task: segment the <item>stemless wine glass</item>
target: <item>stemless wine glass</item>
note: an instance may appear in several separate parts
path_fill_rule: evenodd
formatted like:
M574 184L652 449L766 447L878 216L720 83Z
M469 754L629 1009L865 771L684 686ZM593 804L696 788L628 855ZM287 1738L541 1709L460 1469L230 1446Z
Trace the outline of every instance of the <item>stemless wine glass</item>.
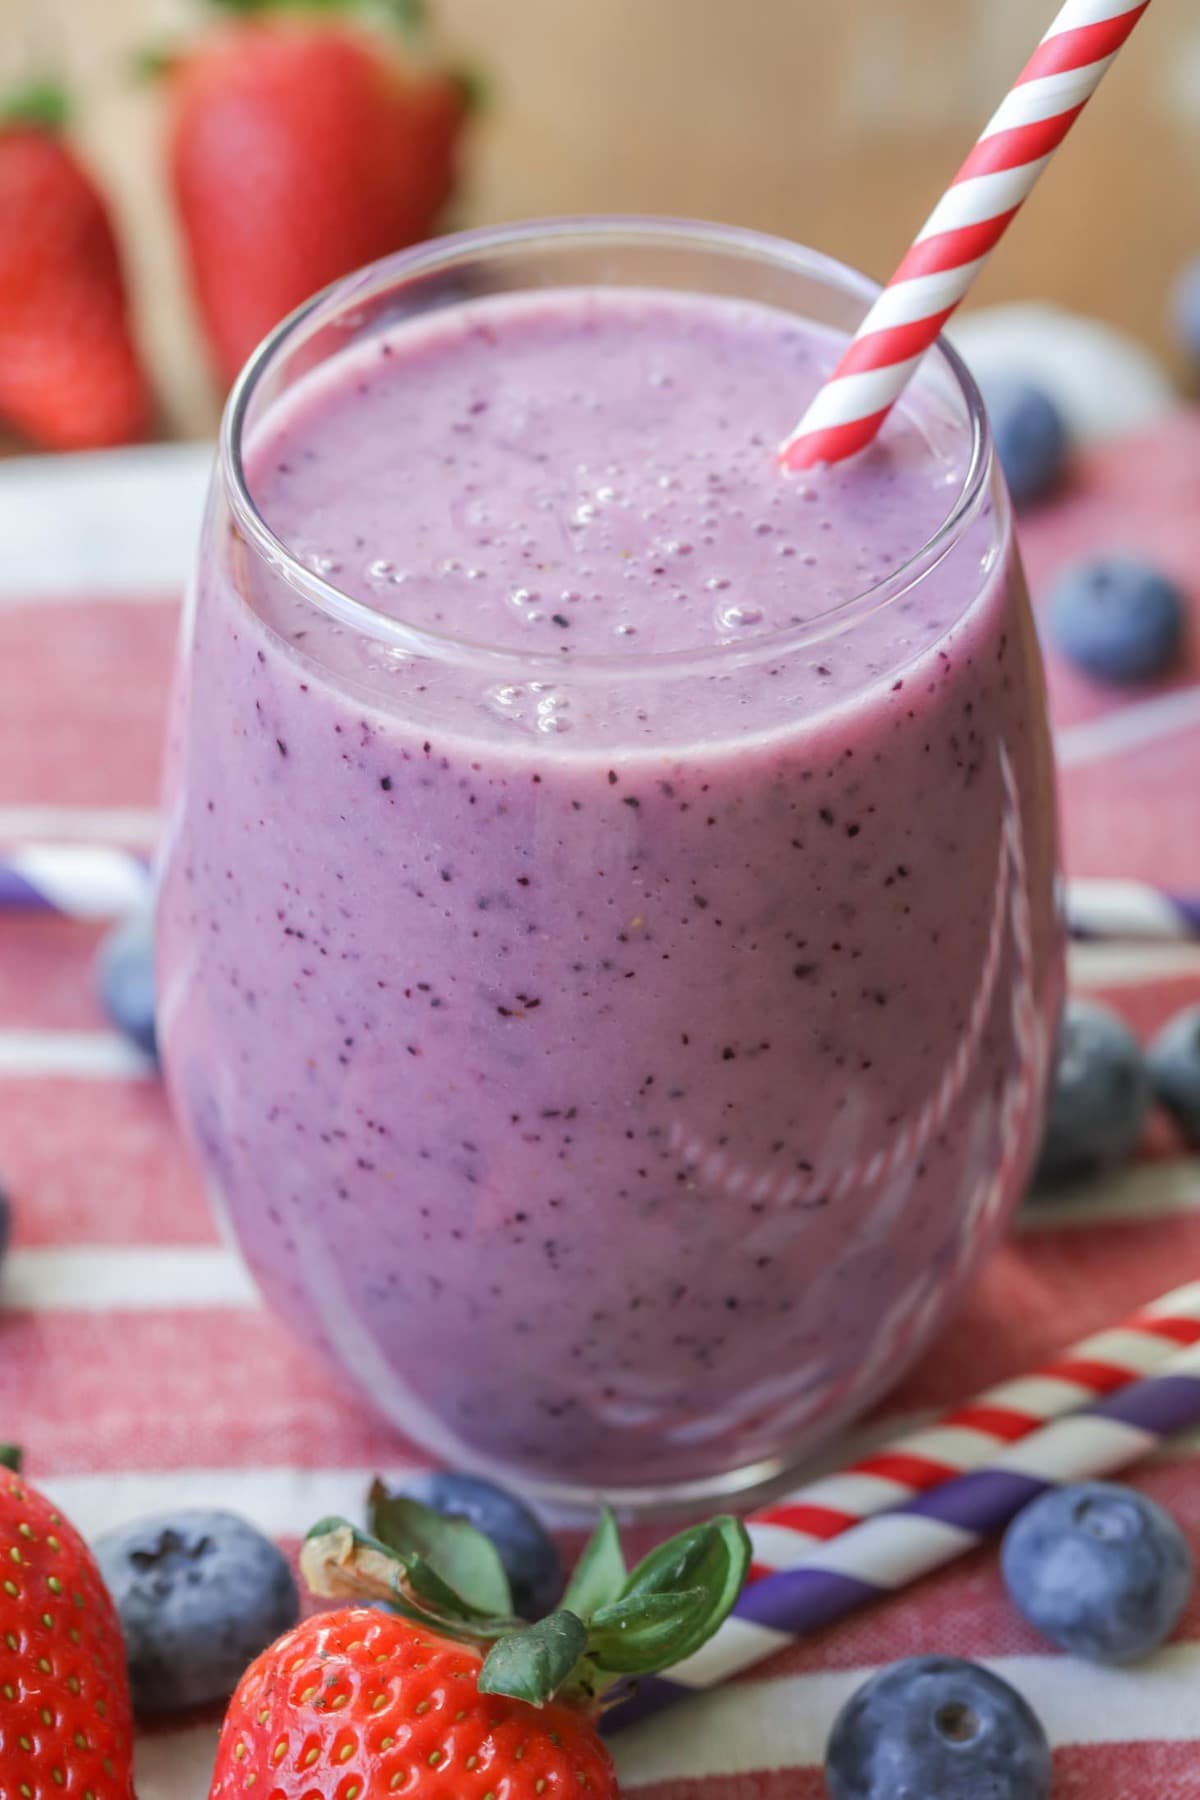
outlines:
M254 451L297 398L443 314L528 292L621 288L764 303L798 319L851 332L875 291L865 279L803 248L745 232L695 224L612 219L526 225L444 239L367 269L305 306L259 349L230 399L182 646L159 915L161 1034L176 1109L268 1300L397 1427L440 1455L561 1496L663 1504L742 1490L782 1474L809 1445L876 1399L926 1344L1002 1227L1028 1175L1062 980L1051 769L1040 667L1005 495L974 383L948 346L927 357L912 392L961 452L942 523L904 564L801 624L678 650L571 655L440 633L404 614L402 585L379 607L343 589L314 532L273 528L254 500ZM422 450L396 438L398 471Z

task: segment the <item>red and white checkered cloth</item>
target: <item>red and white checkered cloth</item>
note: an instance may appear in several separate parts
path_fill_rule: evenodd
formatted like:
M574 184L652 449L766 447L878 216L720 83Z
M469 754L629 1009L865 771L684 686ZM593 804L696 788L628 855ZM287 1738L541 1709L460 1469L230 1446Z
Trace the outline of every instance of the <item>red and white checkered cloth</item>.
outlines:
M216 1234L157 1087L105 1027L89 987L94 928L32 915L0 920L0 1171L17 1204L17 1244L0 1289L0 1435L24 1442L32 1473L88 1533L152 1509L188 1504L232 1506L286 1541L328 1511L358 1511L370 1474L415 1466L422 1454L341 1397L303 1349L260 1309L236 1258ZM200 465L189 453L157 451L128 457L0 468L0 843L34 835L147 843L153 836L164 700L182 575L194 532ZM940 1650L986 1659L1030 1695L1056 1746L1056 1795L1066 1800L1200 1800L1200 1599L1167 1649L1137 1672L1100 1672L1057 1655L1014 1616L988 1550L786 1653L731 1686L622 1738L618 1751L624 1785L652 1800L817 1800L824 1740L835 1709L872 1667L911 1652ZM1022 535L1035 595L1063 557L1107 548L1140 550L1181 578L1196 604L1191 666L1169 689L1113 699L1052 665L1051 684L1062 759L1066 857L1071 873L1135 877L1200 892L1200 416L1182 416L1147 440L1094 453L1064 500L1024 521ZM1200 1270L1200 1170L1157 1120L1138 1165L1089 1190L1041 1205L990 1264L962 1315L868 1430L876 1436L1026 1366ZM1200 991L1200 947L1086 948L1076 955L1074 982L1116 1004L1143 1036ZM146 1738L139 1777L142 1800L205 1800L216 1726L209 1721ZM1175 1444L1137 1477L1181 1519L1200 1548L1200 1436Z

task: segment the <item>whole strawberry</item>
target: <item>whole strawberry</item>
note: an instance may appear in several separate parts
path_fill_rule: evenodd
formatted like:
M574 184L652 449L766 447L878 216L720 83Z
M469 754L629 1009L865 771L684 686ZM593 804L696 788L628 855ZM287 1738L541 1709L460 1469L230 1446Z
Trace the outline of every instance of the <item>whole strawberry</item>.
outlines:
M258 1793L316 1800L381 1800L402 1792L408 1800L481 1800L502 1791L508 1800L533 1800L542 1795L608 1800L618 1792L611 1762L586 1715L562 1703L535 1708L524 1701L478 1691L481 1654L402 1619L363 1608L315 1616L290 1632L248 1669L231 1704L222 1733L211 1800L228 1800Z
M65 450L107 446L134 440L144 433L150 410L148 391L130 333L125 285L117 244L105 203L80 161L61 136L62 102L54 92L36 90L0 112L0 418L45 448Z
M310 295L355 268L430 235L453 188L464 103L462 84L451 75L410 62L382 36L356 29L352 21L307 21L239 0L223 1L249 14L170 64L169 163L196 295L218 370L229 381L265 333Z
M290 1632L253 1664L236 1692L223 1728L210 1800L240 1800L260 1793L275 1800L468 1800L616 1800L616 1773L594 1727L606 1689L690 1657L722 1623L743 1586L750 1547L742 1525L729 1517L691 1528L657 1549L627 1574L611 1514L605 1513L556 1611L533 1626L513 1617L507 1579L495 1546L462 1519L449 1519L377 1486L372 1495L372 1537L337 1519L314 1528L304 1549L301 1566L314 1592L326 1598L386 1600L394 1612L356 1608L318 1615Z
M27 1800L59 1800L63 1794L103 1800L133 1800L133 1725L121 1633L116 1613L87 1545L62 1516L12 1469L0 1467L0 1795Z

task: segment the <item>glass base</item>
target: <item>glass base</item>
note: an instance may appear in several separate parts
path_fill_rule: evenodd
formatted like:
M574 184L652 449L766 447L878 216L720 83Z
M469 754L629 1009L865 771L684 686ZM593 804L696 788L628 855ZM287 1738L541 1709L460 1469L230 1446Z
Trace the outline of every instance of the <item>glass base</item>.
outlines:
M694 1480L631 1484L543 1480L511 1464L455 1455L453 1465L506 1487L546 1515L558 1528L590 1530L600 1507L610 1507L625 1522L684 1526L718 1512L750 1513L844 1462L847 1420L837 1430L763 1460ZM857 1443L865 1427L850 1425Z
M475 1472L502 1483L553 1516L555 1522L569 1529L575 1523L590 1527L600 1506L606 1505L624 1519L685 1523L725 1510L743 1514L792 1489L812 1472L815 1463L828 1448L828 1439L802 1453L765 1459L718 1475L683 1482L646 1485L575 1484L545 1480L495 1464L471 1465Z

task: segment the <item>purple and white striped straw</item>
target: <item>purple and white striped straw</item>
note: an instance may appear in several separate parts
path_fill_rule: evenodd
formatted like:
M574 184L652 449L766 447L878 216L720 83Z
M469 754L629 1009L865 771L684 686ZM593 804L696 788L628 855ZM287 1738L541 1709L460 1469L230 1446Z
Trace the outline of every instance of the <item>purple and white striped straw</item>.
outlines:
M1187 896L1169 893L1143 882L1117 879L1077 879L1067 884L1066 911L1071 936L1082 940L1117 940L1176 941L1200 936L1200 895Z
M873 1515L829 1542L806 1551L802 1560L747 1587L730 1618L702 1650L665 1676L650 1678L606 1719L608 1729L621 1729L734 1676L805 1635L895 1591L959 1557L1002 1529L1023 1507L1049 1487L1109 1474L1147 1456L1164 1438L1200 1422L1200 1347L1198 1343L1171 1357L1155 1375L1126 1386L1104 1401L1057 1419L996 1455L988 1464L928 1490L899 1507Z
M30 844L6 850L0 857L0 912L33 910L84 920L102 920L122 917L146 905L151 894L148 860L123 849L106 845L63 843L59 844Z

